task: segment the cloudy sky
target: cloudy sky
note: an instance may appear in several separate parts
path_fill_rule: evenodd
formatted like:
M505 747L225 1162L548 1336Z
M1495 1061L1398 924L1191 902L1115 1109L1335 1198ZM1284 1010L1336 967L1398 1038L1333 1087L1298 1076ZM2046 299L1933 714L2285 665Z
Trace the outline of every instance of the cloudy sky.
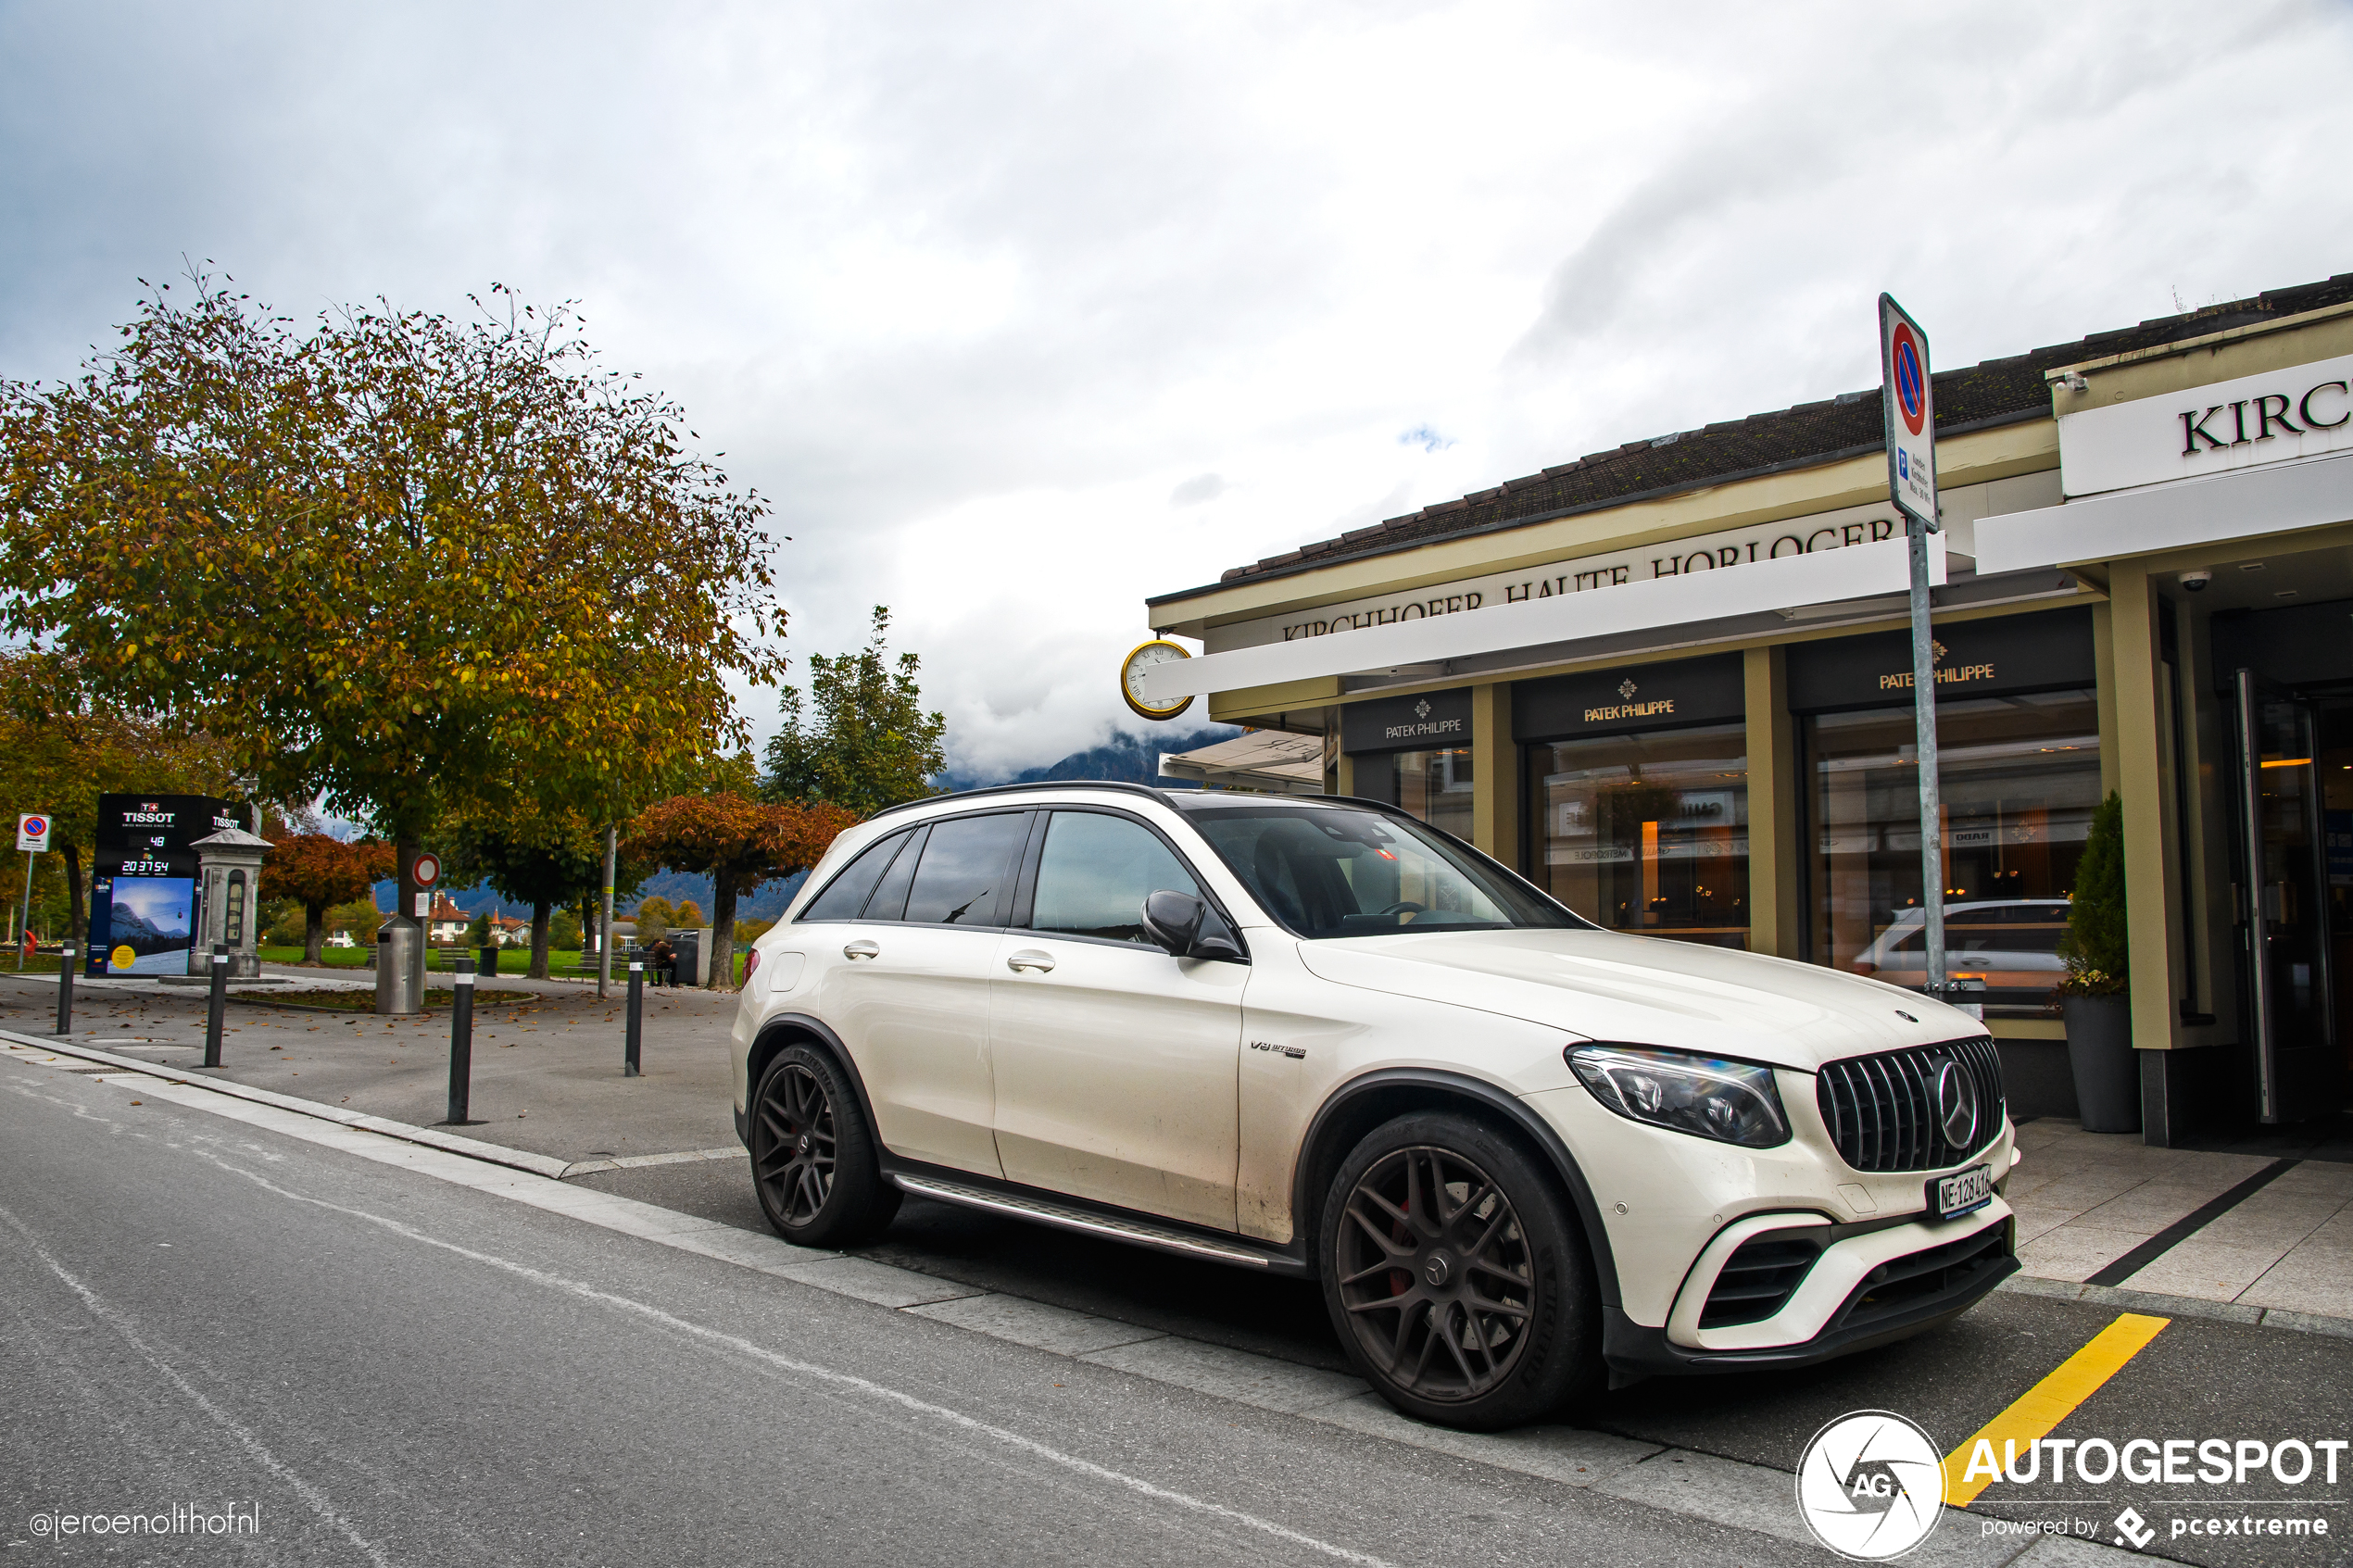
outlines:
M289 312L369 296L450 310L492 282L580 304L605 355L681 397L725 467L772 498L794 651L853 646L872 604L889 603L949 721L952 762L986 776L1051 759L1127 724L1113 667L1147 631L1141 602L1248 560L1629 440L1876 383L1874 295L1887 287L1931 326L1939 364L1957 365L2353 268L2344 102L2353 72L2353 7L2336 3L1841 6L1334 3L1034 4L257 6L211 6L0 4L0 374L56 376L131 311L138 284L205 257Z

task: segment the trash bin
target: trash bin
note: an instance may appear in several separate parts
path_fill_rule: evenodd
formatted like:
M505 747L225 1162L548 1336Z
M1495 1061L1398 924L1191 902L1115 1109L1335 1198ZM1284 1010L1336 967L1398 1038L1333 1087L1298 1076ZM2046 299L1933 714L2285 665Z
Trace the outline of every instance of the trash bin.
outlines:
M668 935L675 955L675 984L684 986L693 986L701 984L703 975L700 964L702 940L699 931L673 931Z
M482 975L496 976L498 972L500 948L495 944L485 943L478 950L477 972Z
M414 923L396 918L382 927L377 935L376 1012L383 1015L414 1014L422 1010L422 991L417 961L422 933Z

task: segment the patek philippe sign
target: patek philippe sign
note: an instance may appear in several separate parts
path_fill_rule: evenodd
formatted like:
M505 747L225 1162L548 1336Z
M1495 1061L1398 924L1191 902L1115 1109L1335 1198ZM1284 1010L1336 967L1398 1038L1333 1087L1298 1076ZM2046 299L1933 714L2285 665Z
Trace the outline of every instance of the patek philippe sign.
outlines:
M1514 739L1523 742L1568 739L1577 736L1739 721L1744 716L1743 659L1733 655L1625 667L1516 684L1514 690Z
M1342 709L1342 746L1351 754L1402 750L1437 750L1468 746L1471 739L1471 707L1468 687L1349 704Z
M2071 608L1937 624L1932 644L1939 702L2029 691L2093 686L2095 679L2090 610ZM1910 634L1908 631L1796 644L1787 651L1787 686L1791 710L1801 713L1912 703L1913 676Z
M1529 568L1211 628L1204 634L1209 654L1285 642L1636 583L1738 568L1753 562L1814 554L1894 538L1903 531L1891 504L1875 504L1684 538L1604 555L1582 557Z
M2347 356L2063 415L2057 420L2064 493L2070 497L2180 479L2205 476L2273 462L2353 450L2353 356Z

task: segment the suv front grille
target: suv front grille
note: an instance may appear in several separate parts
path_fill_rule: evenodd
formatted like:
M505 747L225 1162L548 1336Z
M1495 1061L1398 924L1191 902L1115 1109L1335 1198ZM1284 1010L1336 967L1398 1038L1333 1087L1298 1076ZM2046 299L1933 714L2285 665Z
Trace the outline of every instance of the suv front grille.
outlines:
M1932 1170L1956 1163L1992 1139L2002 1124L2004 1103L1999 1059L1989 1036L1826 1063L1818 1075L1818 1100L1823 1119L1843 1159L1856 1171L1879 1173ZM1979 1111L1975 1135L1969 1148L1955 1147L1945 1139L1939 1121L1935 1091L1938 1073L1946 1061L1957 1062L1974 1083Z
M1828 1326L1831 1330L1858 1329L1904 1314L1911 1310L1964 1296L1992 1273L2006 1274L2013 1270L2013 1221L2007 1219L1975 1235L1884 1262L1867 1274Z

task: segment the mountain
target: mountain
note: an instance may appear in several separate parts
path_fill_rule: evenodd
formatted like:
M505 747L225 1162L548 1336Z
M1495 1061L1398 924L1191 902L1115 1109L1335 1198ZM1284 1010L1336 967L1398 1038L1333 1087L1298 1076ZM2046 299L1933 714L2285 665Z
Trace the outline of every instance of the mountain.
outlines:
M187 947L190 944L187 932L182 928L163 929L145 918L126 904L115 907L110 914L107 938L109 947L130 947L135 954L144 956L162 951Z
M709 916L714 906L714 885L710 876L662 870L647 878L635 890L618 900L624 914L644 897L659 895L674 905L690 898ZM737 897L736 921L773 920L781 915L807 873L797 873L793 876L766 883L750 894ZM486 884L466 889L443 889L447 898L470 917L488 912L528 921L532 912L529 906L502 898ZM389 910L396 901L397 884L389 880L375 884L374 895L378 908Z
M1196 788L1192 782L1160 778L1158 771L1161 754L1187 751L1238 736L1243 732L1235 725L1208 725L1187 732L1158 734L1144 739L1118 731L1107 744L1071 754L1050 765L1026 770L1007 780L987 780L950 771L937 781L950 790L968 789L998 783L1080 782L1101 781L1139 783L1172 788Z

